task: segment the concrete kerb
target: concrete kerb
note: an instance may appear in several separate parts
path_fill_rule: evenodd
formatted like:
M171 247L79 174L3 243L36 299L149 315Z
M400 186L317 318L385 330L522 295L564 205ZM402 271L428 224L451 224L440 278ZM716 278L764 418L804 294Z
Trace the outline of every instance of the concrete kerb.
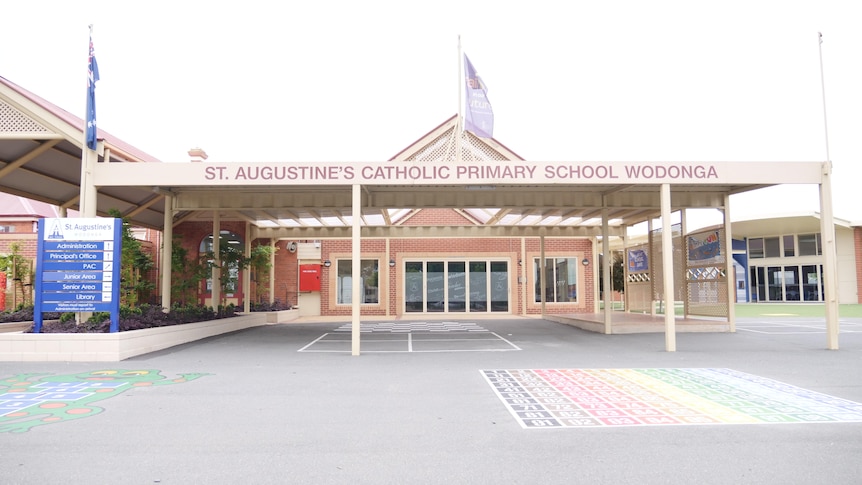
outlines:
M161 350L213 336L268 324L268 316L264 313L251 313L230 318L162 327L113 333L83 333L79 334L57 333L24 333L23 331L0 333L0 362L117 362L136 356Z

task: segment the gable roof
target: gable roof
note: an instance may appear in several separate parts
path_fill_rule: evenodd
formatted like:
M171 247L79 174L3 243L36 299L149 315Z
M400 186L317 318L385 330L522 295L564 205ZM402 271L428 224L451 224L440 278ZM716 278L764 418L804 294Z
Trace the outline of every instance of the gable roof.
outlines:
M59 211L58 207L42 202L10 194L0 192L0 219L4 219L8 220L14 218L32 219L33 220L41 218L54 218L59 217Z
M0 191L68 209L77 209L80 195L81 167L84 139L82 119L0 76ZM118 188L107 187L99 190L96 203L98 215L106 216L111 209L117 210L136 227L160 228L163 223L164 213L163 197L147 188L129 187ZM158 159L100 129L97 150L99 162L159 163Z
M621 233L626 226L660 216L664 186L673 184L671 208L721 208L728 195L778 184L821 183L827 170L822 162L556 162L526 161L496 140L477 137L461 130L455 115L391 158L392 166L376 162L362 168L386 172L403 162L424 175L407 182L381 175L361 185L363 202L359 208L363 234L381 236L397 233L391 229L411 229L391 224L415 208L446 208L459 210L480 222L479 231L457 232L464 235L493 234L588 236L600 234L603 216L612 233ZM102 131L93 176L97 186L97 216L114 209L136 226L159 229L164 225L165 196L172 195L174 206L173 225L189 220L211 220L216 210L221 220L236 220L251 223L255 237L298 238L344 237L351 232L353 203L347 183L317 182L314 176L297 183L228 183L194 177L202 171L198 163L164 164ZM0 77L0 191L70 209L79 207L84 121ZM451 163L468 175L454 179L426 177L423 170L444 170ZM420 232L401 231L402 238L424 233L447 238L445 230L429 227ZM309 162L277 162L263 168L285 171ZM329 163L338 170L354 162ZM468 185L464 181L481 180L483 185ZM674 183L673 169L681 178ZM538 167L543 175L532 177Z
M456 147L460 147L460 160L467 161L521 161L525 160L495 139L481 138L467 131L460 131L458 126L458 116L454 115L406 147L393 157L389 161L454 161L459 159ZM460 138L455 134L460 133Z

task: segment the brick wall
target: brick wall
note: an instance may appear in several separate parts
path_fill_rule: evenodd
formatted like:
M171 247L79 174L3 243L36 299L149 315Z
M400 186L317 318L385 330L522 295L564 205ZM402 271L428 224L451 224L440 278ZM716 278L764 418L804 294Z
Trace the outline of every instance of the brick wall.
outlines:
M28 234L19 234L12 233L8 234L0 234L0 254L8 255L12 253L11 245L18 242L18 254L19 254L28 259L32 260L36 257L37 245L37 234L32 233Z
M27 260L31 271L34 269L34 262L36 257L37 247L37 234L31 232L32 224L26 223L27 233L20 232L4 233L0 234L0 254L7 255L12 253L11 245L18 243L18 254ZM27 285L20 284L12 280L12 276L11 271L6 274L7 281L4 300L5 308L0 308L0 311L7 310L13 310L16 305L26 301L33 303L33 293L34 287L29 284L35 281L35 276L31 273L29 281L24 281Z
M275 278L274 298L283 304L298 305L298 268L297 253L290 253L285 246L289 241L279 241L276 246L275 261L272 272ZM264 295L268 296L268 288L269 286L268 281L261 283L266 286L265 291L253 293L255 295ZM269 239L257 240L252 244L258 243L265 245L269 245Z
M521 252L522 238L508 238L462 238L390 239L388 247L385 239L366 239L362 241L362 258L379 260L379 304L362 304L361 311L363 316L399 315L403 313L403 269L405 260L419 261L478 260L509 262L509 313L516 315L541 313L541 304L534 301L536 282L533 259L540 257L540 238L527 238L523 240L525 251ZM592 239L580 238L545 238L545 257L569 257L590 260L590 265L578 269L578 301L574 303L546 303L546 312L552 314L593 313L595 287ZM322 241L321 246L321 260L331 260L331 268L322 268L320 297L321 303L320 313L324 316L351 316L352 305L336 304L337 260L350 260L352 253L352 243L350 239ZM275 281L275 299L296 305L298 290L298 255L285 250L286 241L280 241L276 246L275 263L273 270ZM424 209L404 221L404 225L424 226L447 225L473 225L473 221L456 211L448 209ZM198 258L200 244L213 230L210 222L186 222L175 228L174 235L182 235L181 244L192 257ZM240 282L238 294L241 300L246 294L254 301L268 297L268 281L264 280L261 285L267 285L258 292L254 282L246 293ZM220 227L244 237L245 223L224 221ZM264 239L251 243L268 245L270 240ZM397 263L392 269L388 264L391 259Z
M470 219L464 215L452 209L438 209L433 208L429 209L422 209L405 220L401 225L408 226L469 226L476 225L476 222Z
M854 249L856 269L857 289L857 303L862 303L862 227L854 227Z
M525 253L521 255L521 238L496 238L450 239L443 238L407 239L390 239L388 254L385 240L362 240L362 259L375 259L379 260L380 282L380 303L376 305L363 304L360 311L363 316L401 315L403 311L403 277L401 273L405 260L484 260L509 262L509 307L512 314L541 314L541 304L534 302L535 290L535 277L533 258L539 258L540 244L538 237L525 239ZM579 301L572 303L546 303L546 312L550 314L592 313L595 303L592 252L592 241L588 239L549 239L545 240L545 257L572 257L580 261L586 257L590 262L589 266L579 268L578 294ZM351 240L323 241L320 258L332 261L332 267L323 269L321 285L321 316L351 316L352 305L336 305L336 268L338 259L350 259L352 247ZM393 269L388 266L390 259L397 262Z
M0 221L0 225L9 227L11 230L6 232L6 234L16 234L20 235L27 234L34 234L37 232L36 227L36 220L17 220L13 221Z
M331 260L332 267L322 269L320 298L321 302L321 315L332 316L352 316L352 305L337 304L336 296L337 282L337 260L342 259L351 259L352 253L352 240L338 240L324 241L321 246L321 260ZM387 265L390 258L386 253L386 241L382 239L366 239L361 242L361 249L362 259L377 259L379 263L379 293L378 304L362 304L360 311L362 315L373 316L383 316L387 314L387 302L391 302L391 290L393 286L394 271ZM393 315L391 303L388 309ZM390 295L388 300L383 296Z

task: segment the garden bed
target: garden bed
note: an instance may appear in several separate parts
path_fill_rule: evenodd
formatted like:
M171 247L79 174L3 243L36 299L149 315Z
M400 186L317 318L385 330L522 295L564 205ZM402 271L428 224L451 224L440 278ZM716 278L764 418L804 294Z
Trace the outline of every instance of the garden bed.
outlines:
M252 313L229 318L114 333L28 333L18 332L0 333L0 361L11 362L42 362L53 361L82 362L118 362L136 356L172 347L205 338L267 324L267 313Z
M33 307L2 314L0 326L0 361L10 362L59 361L74 361L78 362L105 361L115 362L205 338L267 324L284 323L294 320L299 316L299 309L286 310L275 307L258 307L249 314L236 313L233 306L215 312L211 309L191 307L173 309L164 313L160 307L143 306L134 311L126 312L120 319L120 332L108 333L110 321L98 319L78 324L73 319L61 318L61 314L45 314L41 333L33 333Z

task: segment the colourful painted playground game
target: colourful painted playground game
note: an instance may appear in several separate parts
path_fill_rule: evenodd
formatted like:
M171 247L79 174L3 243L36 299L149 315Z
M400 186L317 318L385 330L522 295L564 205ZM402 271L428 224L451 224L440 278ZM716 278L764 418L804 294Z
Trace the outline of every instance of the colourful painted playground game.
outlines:
M625 369L551 369L481 370L482 374L517 421L525 428L547 428L658 425L693 425L862 422L862 404L801 388L777 381L724 368L657 368Z

